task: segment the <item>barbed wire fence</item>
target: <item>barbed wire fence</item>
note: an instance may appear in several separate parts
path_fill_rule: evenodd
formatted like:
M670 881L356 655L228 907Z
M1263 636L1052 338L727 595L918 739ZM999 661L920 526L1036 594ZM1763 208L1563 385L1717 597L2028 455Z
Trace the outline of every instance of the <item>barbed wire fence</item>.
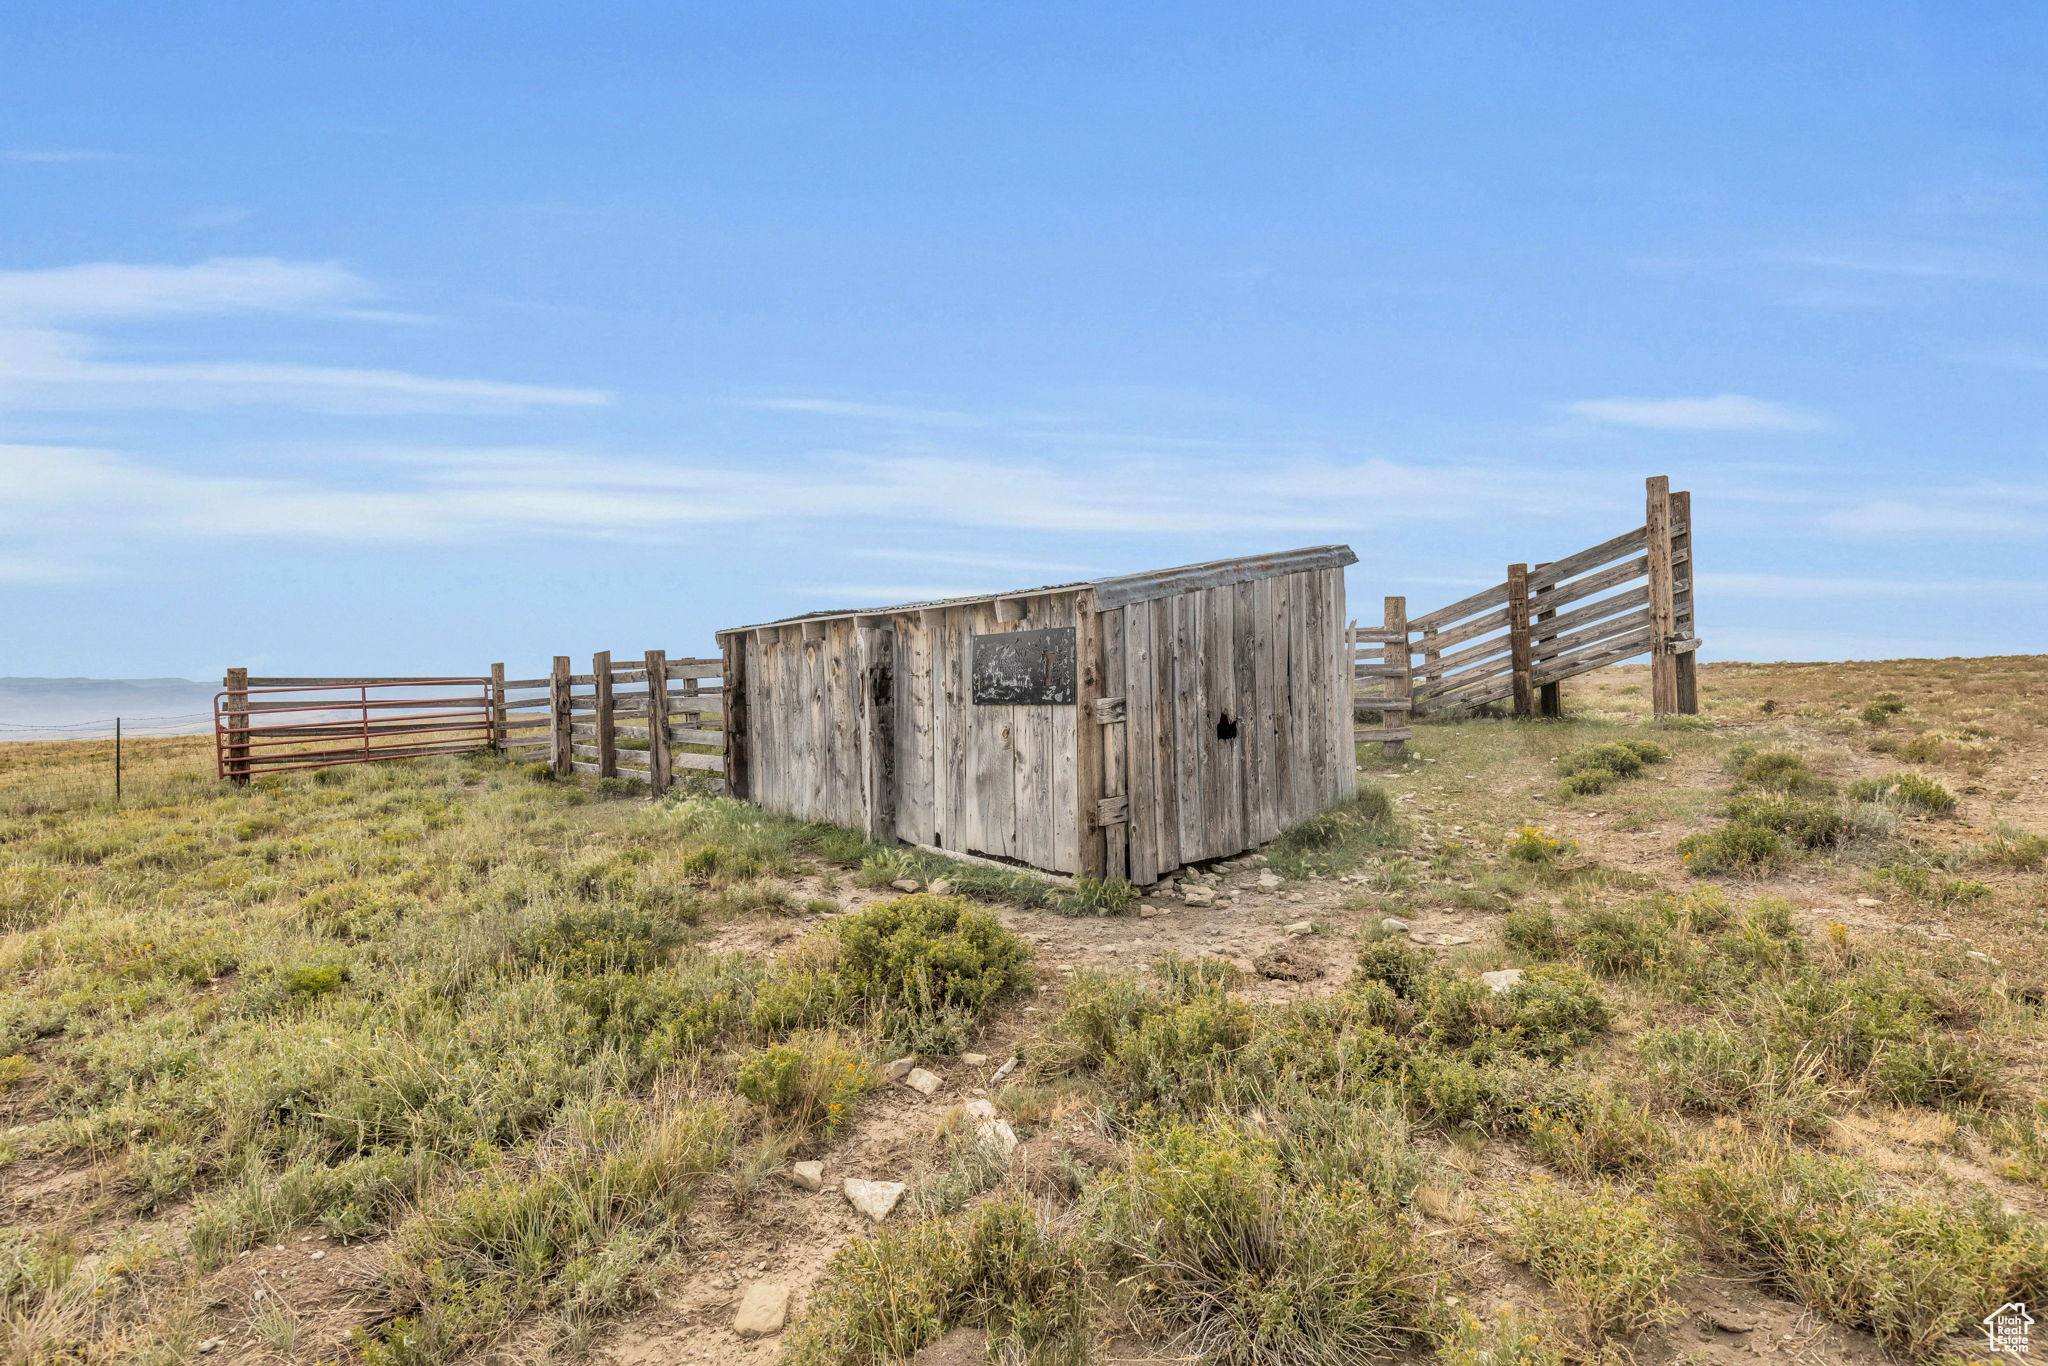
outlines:
M205 712L104 717L49 725L0 721L0 813L13 815L152 802L214 779L213 713Z

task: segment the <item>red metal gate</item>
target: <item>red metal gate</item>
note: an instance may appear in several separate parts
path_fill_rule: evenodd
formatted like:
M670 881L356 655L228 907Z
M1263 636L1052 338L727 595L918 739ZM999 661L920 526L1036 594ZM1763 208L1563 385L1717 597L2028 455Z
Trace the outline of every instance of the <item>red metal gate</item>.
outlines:
M255 679L217 693L213 703L218 776L243 783L256 774L470 751L491 745L495 736L492 685L490 678Z

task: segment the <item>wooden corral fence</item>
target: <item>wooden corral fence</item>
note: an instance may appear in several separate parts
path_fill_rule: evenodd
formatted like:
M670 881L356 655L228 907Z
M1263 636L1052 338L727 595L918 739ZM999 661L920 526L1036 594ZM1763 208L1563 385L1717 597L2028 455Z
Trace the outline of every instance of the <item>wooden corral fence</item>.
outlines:
M1375 702L1360 696L1360 710L1397 704L1392 688L1411 687L1413 713L1457 710L1511 698L1515 715L1559 715L1561 681L1647 652L1651 659L1651 701L1655 715L1698 712L1690 494L1670 491L1668 477L1647 479L1645 525L1556 561L1510 565L1504 582L1405 623L1413 665L1412 683L1395 677L1395 662L1354 666L1358 677L1382 679L1387 693ZM1406 735L1360 733L1359 740L1380 739L1394 746ZM1388 599L1388 628L1397 612L1398 599Z
M502 663L475 677L256 678L241 668L228 670L216 702L216 748L219 776L245 784L255 774L487 749L547 759L556 774L641 779L657 797L671 787L677 770L725 771L721 658L670 658L658 650L615 663L608 651L593 656L589 673L574 673L571 657L556 656L548 678L508 679Z
M1385 597L1382 627L1361 629L1354 620L1348 628L1347 643L1353 683L1354 743L1381 743L1385 757L1399 757L1412 733L1409 722L1414 708L1412 657L1405 596ZM1363 725L1368 713L1378 713L1377 725Z

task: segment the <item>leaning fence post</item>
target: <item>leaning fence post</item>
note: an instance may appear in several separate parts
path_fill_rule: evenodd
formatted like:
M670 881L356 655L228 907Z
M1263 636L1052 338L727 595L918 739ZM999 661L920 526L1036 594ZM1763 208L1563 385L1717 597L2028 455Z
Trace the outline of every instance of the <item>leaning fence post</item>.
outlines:
M743 800L751 798L751 739L749 727L748 686L746 667L747 637L739 632L719 636L722 655L720 707L723 738L722 768L726 795Z
M569 778L573 772L573 759L571 725L571 659L566 656L554 656L550 680L551 757L554 775L558 778Z
M1696 579L1691 528L1689 491L1674 491L1670 496L1673 561L1674 634L1691 643L1677 654L1674 662L1676 710L1682 714L1698 714L1696 656L1698 632L1694 615L1694 584ZM1677 567L1682 560L1682 575Z
M651 797L658 798L664 794L671 782L670 727L666 652L662 650L648 650L645 655L644 669L647 675L648 693L649 779Z
M1527 718L1534 713L1534 697L1532 680L1533 662L1528 586L1528 567L1525 562L1507 566L1507 604L1510 638L1510 663L1512 675L1513 715Z
M1646 514L1645 518L1651 661L1651 696L1653 715L1662 717L1679 710L1676 659L1672 649L1675 633L1675 605L1673 576L1672 503L1668 476L1653 476L1646 480Z
M227 691L227 743L224 756L225 775L237 784L246 785L250 778L248 669L244 666L226 669L223 688Z
M597 764L599 777L616 777L617 767L615 718L611 656L609 650L595 653L592 660L595 741L598 755Z

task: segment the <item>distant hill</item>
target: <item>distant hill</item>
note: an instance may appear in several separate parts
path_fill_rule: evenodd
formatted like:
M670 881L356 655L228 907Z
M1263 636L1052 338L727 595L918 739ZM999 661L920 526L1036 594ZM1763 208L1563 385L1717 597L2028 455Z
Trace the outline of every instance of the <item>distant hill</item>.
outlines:
M124 718L124 732L137 735L191 734L210 730L212 700L219 684L176 678L122 679L0 677L0 740L89 738L112 734L112 718Z

